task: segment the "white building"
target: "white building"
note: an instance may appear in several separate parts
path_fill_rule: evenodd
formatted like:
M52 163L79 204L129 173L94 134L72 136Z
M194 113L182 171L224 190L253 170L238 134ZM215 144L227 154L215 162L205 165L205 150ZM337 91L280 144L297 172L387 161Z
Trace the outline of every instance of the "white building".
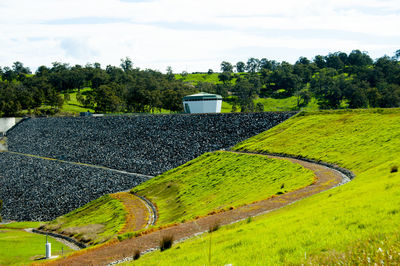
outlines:
M183 102L185 113L219 113L221 112L222 102L222 96L216 94L212 94L201 92L200 93L186 96L183 98Z

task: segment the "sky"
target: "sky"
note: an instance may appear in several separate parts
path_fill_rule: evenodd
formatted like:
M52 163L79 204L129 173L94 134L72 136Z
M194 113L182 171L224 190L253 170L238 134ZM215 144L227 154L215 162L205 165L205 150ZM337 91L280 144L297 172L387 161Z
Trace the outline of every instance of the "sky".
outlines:
M129 57L134 62L134 67L154 69L164 72L169 65L175 73L213 70L219 72L221 61L227 61L233 64L239 61L246 61L251 57L282 61L293 63L302 55L311 59L316 55L325 55L339 51L348 53L356 49L367 52L374 59L386 55L393 56L395 51L400 49L400 0L273 0L200 0L4 0L0 0L0 67L10 66L17 60L34 70L41 65L51 66L52 62L59 62L84 65L97 62L104 68L108 65L119 66L121 58Z

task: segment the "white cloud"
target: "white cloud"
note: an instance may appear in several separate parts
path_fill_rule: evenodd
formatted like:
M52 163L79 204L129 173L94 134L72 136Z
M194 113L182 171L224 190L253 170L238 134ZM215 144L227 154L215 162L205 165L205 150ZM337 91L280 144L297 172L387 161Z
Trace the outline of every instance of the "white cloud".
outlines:
M299 1L295 0L268 1L256 0L241 1L233 0L203 1L185 0L124 1L112 0L40 0L36 1L16 0L2 0L0 7L0 66L10 65L16 60L22 61L33 69L42 64L48 65L54 61L84 64L88 62L100 62L104 66L108 64L118 65L121 57L130 56L138 67L164 70L169 64L177 71L206 71L209 67L217 71L222 60L232 61L245 60L250 56L261 57L274 57L274 59L292 61L302 55L311 56L323 52L343 51L348 52L354 49L366 50L377 57L387 53L391 55L400 41L400 9L396 0L381 1L373 0L330 0L326 1L308 0Z

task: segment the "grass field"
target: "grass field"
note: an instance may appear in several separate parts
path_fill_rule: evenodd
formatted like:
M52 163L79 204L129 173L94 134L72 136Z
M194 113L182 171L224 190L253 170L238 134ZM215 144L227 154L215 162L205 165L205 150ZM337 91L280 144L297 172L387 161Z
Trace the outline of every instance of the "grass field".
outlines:
M33 228L37 228L43 224L43 222L11 222L13 223L4 224L0 225L0 229L16 229Z
M237 145L236 149L242 150L293 154L337 164L352 170L357 176L352 182L308 198L281 209L253 219L252 221L226 226L211 234L205 234L194 239L174 246L170 250L148 254L139 259L135 264L144 265L208 265L210 261L214 265L255 265L300 264L304 263L319 264L337 264L341 263L346 265L384 263L390 265L400 264L399 226L400 222L400 174L398 170L400 163L400 109L372 110L358 110L313 112L296 116L268 131Z
M45 254L45 250L46 236L26 232L22 230L8 229L4 229L3 226L0 230L0 265L24 265L29 263L36 259L43 258ZM52 255L61 255L61 250L63 247L64 254L71 252L70 248L62 244L51 238L48 238L48 240L51 244L52 251Z
M264 111L268 112L275 111L287 111L300 110L297 106L297 100L295 96L290 97L281 99L269 98L258 98L254 100L254 104L261 103L264 105ZM301 107L300 109L306 111L315 111L319 109L318 103L317 103L316 99L313 98L310 103L306 106L305 107ZM227 113L231 112L232 108L232 104L229 102L223 101L221 112L226 113ZM237 112L240 112L240 108L238 105L238 109Z
M70 101L64 103L63 107L61 108L61 112L70 113L77 113L91 111L89 112L94 112L94 110L89 108L84 107L78 102L76 98L77 90L74 90L74 92L70 93ZM87 92L91 90L91 88L85 88L80 90L83 95ZM63 93L62 96L64 96Z
M77 239L92 245L104 242L113 237L122 229L125 223L125 217L127 214L122 203L108 195L102 197L91 202L80 208L79 208L44 225L45 229L72 236Z
M215 152L205 154L179 167L154 178L132 189L132 192L146 197L156 204L158 208L159 219L157 224L165 224L193 219L197 216L204 216L211 212L238 206L268 198L278 193L285 193L311 184L314 180L314 175L311 171L291 162L275 159L270 159L265 156L233 153L229 152Z
M180 74L176 74L175 77L178 80L183 80L184 82L188 82L193 84L195 85L199 82L206 82L214 84L222 84L218 77L219 73L214 73L212 74L189 74L185 76L183 76ZM234 79L230 82L233 84L235 84L236 79Z

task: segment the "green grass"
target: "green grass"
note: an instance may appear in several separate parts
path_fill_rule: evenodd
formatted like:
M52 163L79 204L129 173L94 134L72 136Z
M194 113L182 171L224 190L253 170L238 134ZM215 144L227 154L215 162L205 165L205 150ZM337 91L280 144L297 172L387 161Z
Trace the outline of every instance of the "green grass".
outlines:
M37 228L43 224L43 222L11 222L13 223L4 224L0 225L0 229L18 229L33 228Z
M70 94L70 101L64 103L61 109L61 112L70 113L77 113L91 111L89 112L94 112L94 110L89 108L84 107L78 102L76 98L77 90L75 90L71 93ZM84 96L85 92L91 91L91 88L83 88L85 89L81 89L81 92ZM63 97L64 95L65 94L60 95Z
M108 195L102 197L91 202L80 208L79 208L44 225L45 229L51 230L73 236L78 239L89 244L96 244L101 243L115 236L123 227L125 223L125 218L127 214L122 203Z
M270 159L265 156L233 153L229 152L216 152L205 154L179 167L154 178L134 188L131 192L147 197L157 205L159 213L158 225L192 219L198 216L206 215L211 212L238 206L268 198L279 192L285 193L311 184L314 180L314 173L300 166L287 161L276 159ZM284 183L284 189L280 188Z
M219 73L215 73L211 74L189 74L185 76L183 76L180 74L176 74L175 77L177 80L181 79L182 81L191 83L195 85L199 82L206 82L216 84L222 84L222 82L220 82L218 77Z
M26 232L22 230L18 230L6 229L0 228L0 265L24 265L29 263L36 259L44 257L45 251L46 236ZM52 251L52 255L61 255L61 249L63 248L65 254L71 251L71 249L64 245L49 237L48 240L51 244Z
M380 264L381 254L379 248L391 255L399 252L398 235L400 220L400 172L392 172L393 166L400 166L400 109L371 110L359 110L314 112L298 115L270 130L237 145L236 149L254 151L294 154L338 164L351 170L357 174L354 180L344 185L313 196L281 209L256 218L249 223L244 222L222 227L212 235L211 247L211 264L216 265L268 265L314 263L336 264L339 258L346 264L364 263L369 260ZM205 234L194 239L177 245L168 251L152 253L141 257L136 263L143 265L208 265L210 234ZM398 255L393 256L389 264L395 265L400 263Z
M297 100L295 96L280 99L270 98L258 98L254 100L254 104L261 103L264 105L264 111L268 112L273 111L287 111L300 110L297 106ZM307 106L299 108L302 110L307 111L315 111L319 109L318 103L317 103L316 99L313 98ZM224 101L223 102L221 112L226 113L227 113L231 112L232 108L232 104L228 102ZM238 106L238 112L240 112L240 106Z

